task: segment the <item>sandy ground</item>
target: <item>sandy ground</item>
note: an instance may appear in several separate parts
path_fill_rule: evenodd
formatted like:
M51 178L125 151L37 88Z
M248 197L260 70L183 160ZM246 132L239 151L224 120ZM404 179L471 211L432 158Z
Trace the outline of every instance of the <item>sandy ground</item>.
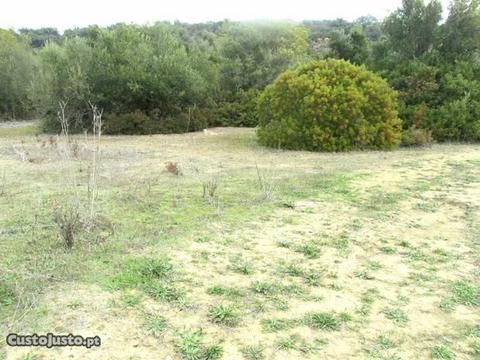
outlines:
M182 359L175 345L180 331L202 329L205 343L219 343L223 349L223 359L249 359L242 350L246 345L260 345L264 359L349 359L357 358L420 359L433 357L435 346L446 346L460 359L476 358L472 345L477 339L468 332L480 323L479 307L459 303L449 312L441 308L442 301L452 298L451 283L467 280L479 287L478 228L480 221L480 145L436 145L430 148L380 152L357 152L349 154L321 154L267 150L254 145L243 145L242 139L252 130L230 129L213 129L205 133L165 136L104 138L105 175L114 185L119 183L114 174L122 173L124 177L139 177L141 171L168 160L180 162L185 176L193 176L200 168L205 176L219 172L230 175L258 165L275 174L291 171L308 174L341 172L356 175L351 185L352 199L318 196L296 201L291 207L277 209L265 220L250 221L233 230L223 227L221 222L205 223L210 238L200 242L194 239L168 249L153 246L137 250L134 255L161 256L166 254L183 274L178 283L191 301L188 306L156 302L135 289L131 291L142 298L140 305L127 307L121 305L122 291L109 291L96 284L82 283L60 284L47 292L43 301L48 310L45 322L51 332L101 336L101 348L7 349L7 359ZM312 312L324 312L350 315L337 331L314 329L302 323L276 332L265 331L262 321L273 319L299 319ZM233 328L208 322L208 310L213 305L234 303L241 315L239 324ZM251 286L254 281L296 286L300 291L274 297L252 293ZM168 320L168 329L160 335L153 335L144 329L144 312L160 314ZM233 300L207 294L206 289L216 285L232 287L245 294L239 299ZM298 268L319 274L319 283L310 286L302 276L284 272L284 268L292 264ZM24 172L48 171L54 161L45 150L40 164L24 164ZM20 162L8 148L19 139L11 139L1 149L4 167ZM245 275L232 270L232 264L239 260L251 265L254 273ZM279 341L289 337L297 339L293 349L286 351L279 347ZM309 243L320 251L313 259L298 250Z

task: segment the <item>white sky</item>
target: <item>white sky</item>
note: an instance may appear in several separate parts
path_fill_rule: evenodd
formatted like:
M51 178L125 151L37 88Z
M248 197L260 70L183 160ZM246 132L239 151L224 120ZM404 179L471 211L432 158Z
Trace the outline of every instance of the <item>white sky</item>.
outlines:
M297 20L312 19L316 20L342 18L352 20L364 15L372 15L380 19L384 18L388 13L396 9L401 4L401 0L282 0L162 0L116 0L0 0L0 27L16 29L24 27L34 28L45 27L55 27L62 31L67 28L80 27L94 24L107 25L122 22L143 24L160 20L179 20L183 22L199 22L223 20L227 18L233 20L284 19ZM445 9L450 0L441 0Z

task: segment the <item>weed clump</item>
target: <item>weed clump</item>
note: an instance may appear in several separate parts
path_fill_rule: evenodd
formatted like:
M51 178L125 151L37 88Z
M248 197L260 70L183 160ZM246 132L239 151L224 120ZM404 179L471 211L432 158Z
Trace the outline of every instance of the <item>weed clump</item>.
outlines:
M323 312L318 313L313 313L307 314L304 318L304 323L310 327L316 329L331 331L335 331L340 329L341 324L342 320L333 313Z
M384 308L383 312L387 319L391 320L396 324L402 326L406 324L409 320L408 316L402 309L398 308Z
M155 336L157 336L163 333L167 328L168 324L166 319L162 316L154 314L147 314L145 318L144 326L147 331L151 333Z
M214 323L232 327L236 326L239 322L239 316L236 310L233 306L229 305L221 305L211 307L208 313L208 317L211 322Z
M15 294L11 287L4 281L0 280L0 305L3 306L7 306L13 304L15 300Z
M466 280L461 280L459 281L455 281L451 286L451 290L453 295L452 297L454 302L464 305L469 306L480 306L480 292L478 288L471 282Z
M264 345L259 344L257 345L249 345L242 348L241 351L245 359L250 360L262 360L266 358L264 353L265 349Z
M109 282L108 286L113 289L120 289L137 288L143 291L156 300L171 302L182 301L183 295L173 284L173 280L174 274L173 267L168 259L164 258L138 258L127 261L123 270L114 276Z
M183 359L188 360L216 360L221 358L223 354L223 350L221 346L215 344L207 346L203 344L203 335L201 330L188 330L179 334L175 342L177 350Z
M55 222L59 230L60 236L66 249L71 249L74 245L75 239L78 233L82 226L82 223L79 205L75 203L69 206L65 207L57 206L55 210Z

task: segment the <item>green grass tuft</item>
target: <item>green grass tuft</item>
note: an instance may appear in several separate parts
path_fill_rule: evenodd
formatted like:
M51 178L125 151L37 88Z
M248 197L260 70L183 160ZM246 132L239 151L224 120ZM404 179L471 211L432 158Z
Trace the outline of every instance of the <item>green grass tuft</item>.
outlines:
M265 348L263 345L259 344L257 345L249 345L242 348L241 351L242 354L246 360L262 360L266 358L264 352L265 352Z
M461 280L459 281L455 281L451 286L452 295L452 299L454 302L468 306L480 306L480 292L478 288L471 282L467 280Z
M437 346L433 347L431 353L431 357L434 359L451 360L455 359L455 354L446 346L440 345L442 346Z
M341 320L333 313L322 312L320 313L315 313L307 314L304 318L304 323L309 326L313 328L318 329L331 331L340 330Z
M384 308L383 312L387 318L388 319L399 325L405 325L409 320L408 316L402 309L398 308Z
M147 331L151 333L155 336L157 336L163 333L167 328L167 320L162 316L154 314L147 314L145 318L144 326Z
M220 324L231 327L238 325L240 318L236 310L233 306L229 305L221 305L211 307L208 312L208 316L209 320L213 323Z
M271 333L285 330L290 329L296 326L298 322L296 320L286 319L262 319L261 321L261 325L264 331L267 332L271 332Z

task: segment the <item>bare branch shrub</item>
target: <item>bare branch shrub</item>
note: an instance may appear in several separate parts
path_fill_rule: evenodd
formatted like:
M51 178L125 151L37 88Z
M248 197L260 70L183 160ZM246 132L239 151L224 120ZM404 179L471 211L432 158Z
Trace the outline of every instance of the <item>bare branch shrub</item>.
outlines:
M98 109L96 105L89 103L92 115L93 133L92 140L93 144L92 149L92 156L89 166L89 175L87 189L87 201L82 201L77 185L76 172L74 167L72 167L72 156L77 159L80 159L80 148L78 142L70 138L69 133L69 123L71 119L68 114L66 101L59 101L58 119L61 124L61 141L52 142L52 137L50 143L58 147L60 153L64 161L65 166L64 173L69 182L66 188L66 196L63 204L55 206L54 219L66 249L70 249L74 246L76 237L81 230L90 231L97 227L103 226L104 221L97 221L96 216L95 206L98 193L98 169L100 149L100 143L102 132L102 115L103 111Z
M218 197L217 191L219 184L217 178L213 178L203 183L203 199L207 201L208 203L214 207L216 216L220 216L221 214L221 209L219 195Z
M263 200L265 200L270 201L274 199L275 194L277 190L277 186L271 181L266 174L259 169L258 165L256 165L257 179L258 186L261 192Z
M93 219L95 214L95 203L98 192L98 174L97 176L98 168L98 159L100 155L100 144L102 132L102 121L103 109L99 110L97 106L89 102L92 114L93 147L92 160L90 168L90 173L88 189L89 196L90 212L90 218Z
M65 248L70 249L73 247L77 233L81 230L82 225L80 209L80 204L77 202L73 202L63 207L59 206L56 206L55 211L55 223L56 223Z
M215 198L217 197L216 192L218 188L218 182L216 178L207 181L203 183L203 199L204 199L210 202Z
M16 146L12 145L12 147L15 153L20 157L23 162L29 161L29 157L28 152L22 149L18 149Z

